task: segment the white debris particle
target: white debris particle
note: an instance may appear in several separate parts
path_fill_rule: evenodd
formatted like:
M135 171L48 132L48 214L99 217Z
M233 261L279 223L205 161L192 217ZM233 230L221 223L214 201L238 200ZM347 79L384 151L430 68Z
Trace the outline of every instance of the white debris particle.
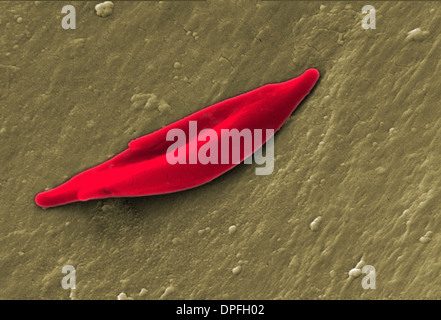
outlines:
M241 271L241 267L240 265L232 269L232 273L235 275L239 274Z
M429 237L423 236L421 237L420 237L419 241L424 244L428 243L428 241L429 243L431 239Z
M432 233L431 231L428 231L424 236L420 237L419 241L424 244L425 244L431 241L431 237Z
M168 296L175 291L175 288L172 286L168 286L170 287L167 287L162 295L161 295L160 299L164 299L168 297L166 296Z
M422 31L421 28L417 28L408 32L406 39L407 40L421 41L425 39L429 34L429 32L427 31Z
M354 268L350 270L348 274L349 274L350 277L354 277L355 278L359 277L362 273L361 269L357 268Z
M234 225L233 225L229 227L229 234L233 234L237 231L237 227Z
M180 62L175 62L174 65L175 70L176 69L180 69L182 66Z
M310 229L314 232L318 230L321 222L322 218L323 217L319 216L318 217L314 219L315 220L310 223Z
M113 2L109 1L105 1L105 2L98 4L95 7L96 14L101 17L106 17L110 16L113 12L114 6Z
M121 293L117 296L117 300L128 300L128 295L127 297L126 293L123 292Z
M139 296L143 296L147 295L147 291L148 293L147 289L143 288L142 288L139 293Z

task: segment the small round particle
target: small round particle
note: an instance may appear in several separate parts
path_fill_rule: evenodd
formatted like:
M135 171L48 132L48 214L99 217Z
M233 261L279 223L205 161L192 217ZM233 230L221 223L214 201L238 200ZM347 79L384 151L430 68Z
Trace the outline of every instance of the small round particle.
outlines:
M123 292L121 293L117 296L118 301L119 300L128 300L128 295L127 297L126 293Z
M233 234L237 231L237 227L234 225L233 225L229 227L229 234Z
M23 22L23 18L22 17L18 17L16 21L16 22L20 24L21 23Z
M161 296L160 299L162 299L166 298L175 291L175 289L171 284L170 286L166 288L164 292Z
M428 231L424 236L420 237L419 241L424 244L425 244L431 241L432 232L430 231Z
M95 7L96 14L101 17L106 17L110 16L113 12L114 6L113 2L109 1L105 1L105 2L98 4Z
M175 69L180 69L182 66L180 62L175 62L173 66L174 66Z
M430 237L423 236L421 237L420 237L419 241L424 244L425 244L431 241Z
M240 265L232 269L232 273L235 275L239 274L241 271L241 267Z
M321 222L322 218L323 217L319 216L318 217L314 219L314 221L310 223L310 229L314 232L318 230Z
M349 276L356 278L360 276L362 273L361 269L358 268L354 268L350 270L348 274L349 274Z
M142 288L139 293L139 296L143 296L147 295L147 291L148 293L147 289L143 288Z

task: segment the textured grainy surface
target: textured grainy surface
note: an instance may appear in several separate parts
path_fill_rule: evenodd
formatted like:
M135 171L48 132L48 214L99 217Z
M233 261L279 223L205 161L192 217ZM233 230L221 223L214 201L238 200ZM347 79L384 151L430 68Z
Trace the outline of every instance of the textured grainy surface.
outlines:
M441 298L440 262L441 122L440 44L441 2L372 2L377 10L377 30L361 29L361 2L312 2L214 1L202 2L117 2L112 16L101 18L94 13L95 2L0 2L0 222L0 298L61 299L115 299L122 292L135 299L184 298L191 299L404 298ZM205 106L268 83L290 79L312 66L320 69L322 76L315 90L280 131L275 138L275 172L270 176L255 176L255 165L242 165L209 184L189 191L161 196L93 201L43 210L34 205L35 193L55 186L79 172L101 162L123 150L131 139L149 133ZM360 260L377 268L377 290L363 290L360 278L347 276ZM77 269L77 288L73 294L61 287L61 268L69 263ZM63 30L60 25L63 4L74 4L77 12L77 30ZM408 32L418 27L429 32L425 37L405 40ZM429 241L419 241L430 230ZM309 223L322 216L312 229ZM141 287L148 290L139 297Z

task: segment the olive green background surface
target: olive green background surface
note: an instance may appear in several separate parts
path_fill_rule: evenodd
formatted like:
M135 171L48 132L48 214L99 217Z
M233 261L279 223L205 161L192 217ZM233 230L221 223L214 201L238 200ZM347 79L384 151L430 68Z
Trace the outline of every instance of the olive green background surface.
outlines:
M340 299L441 298L440 226L441 204L441 76L441 2L352 2L226 1L210 0L203 2L116 2L112 16L98 18L93 7L100 2L0 2L0 299L114 299L123 292L132 299ZM267 84L292 79L313 66L322 74L314 90L275 136L275 171L269 176L255 176L256 165L242 164L205 186L178 193L148 197L108 199L80 202L44 210L35 205L34 196L123 151L130 140L154 131L208 105ZM347 275L357 265L372 265L376 271L376 289L363 290L361 278ZM67 4L76 6L77 30L63 30L61 8ZM67 264L76 267L76 290L66 290L61 287L62 269ZM376 30L363 30L361 7L366 4L375 5ZM426 32L425 36L405 40L409 32L417 27ZM322 221L311 230L310 223L320 216Z

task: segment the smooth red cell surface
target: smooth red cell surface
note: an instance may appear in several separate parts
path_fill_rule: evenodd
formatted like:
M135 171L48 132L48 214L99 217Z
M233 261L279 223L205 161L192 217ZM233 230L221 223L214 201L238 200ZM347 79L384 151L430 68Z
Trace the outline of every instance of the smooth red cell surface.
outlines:
M273 129L275 133L290 116L293 111L314 86L319 77L319 72L315 69L310 69L298 77L282 83L266 85L251 91L212 105L148 135L135 139L129 143L129 148L106 162L82 172L58 187L38 194L35 199L36 203L41 207L51 207L78 201L111 197L123 197L142 196L175 192L199 186L214 179L237 165L231 161L227 164L221 164L221 150L220 141L222 129L250 129L252 133L256 129L263 129L262 143L253 145L252 152L254 152L271 137L265 135L266 129ZM172 129L181 129L189 139L189 121L197 121L197 132L208 128L214 130L219 138L218 145L218 164L204 163L189 164L190 150L199 150L207 141L198 141L196 149L187 147L186 164L170 164L166 156L168 148L176 142L166 140L167 133ZM248 156L241 152L240 161ZM232 152L230 145L230 161Z

